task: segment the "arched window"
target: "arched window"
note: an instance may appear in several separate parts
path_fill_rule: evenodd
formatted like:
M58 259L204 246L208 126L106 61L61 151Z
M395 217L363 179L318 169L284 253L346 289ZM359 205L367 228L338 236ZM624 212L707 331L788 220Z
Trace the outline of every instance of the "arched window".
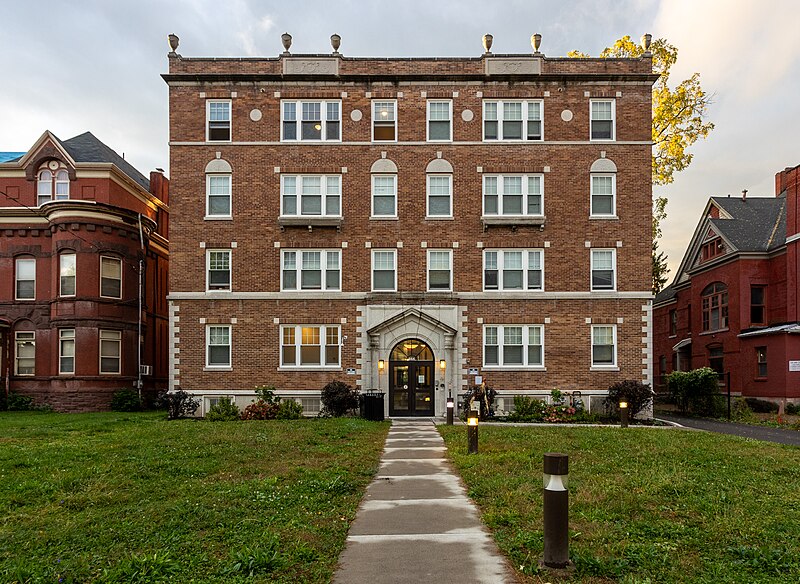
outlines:
M65 200L69 199L70 191L69 176L67 170L59 170L55 176L55 200Z
M707 286L702 293L702 327L703 331L714 331L728 328L728 293L726 285L720 282L716 282Z
M448 161L440 158L436 158L429 163L426 168L427 180L427 195L426 218L449 218L453 216L452 201L452 191L453 167Z
M230 219L232 216L232 167L226 160L217 158L208 163L205 170L206 174L206 219Z
M43 170L38 174L37 191L37 205L41 205L46 202L52 200L53 188L53 174L48 170Z
M66 169L58 169L58 163L52 160L49 166L53 170L44 169L40 171L37 180L37 205L39 206L52 200L68 200L70 195L70 181L69 174Z

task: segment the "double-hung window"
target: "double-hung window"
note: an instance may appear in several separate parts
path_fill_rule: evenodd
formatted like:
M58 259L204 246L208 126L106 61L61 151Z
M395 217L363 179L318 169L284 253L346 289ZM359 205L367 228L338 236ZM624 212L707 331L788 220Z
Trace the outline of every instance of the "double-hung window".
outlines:
M524 250L484 250L484 291L520 291L524 290L543 291L543 271L544 267L543 250L532 249Z
M592 356L592 367L612 367L616 366L617 355L616 346L616 325L592 325L591 330Z
M373 141L379 141L392 142L397 141L397 113L396 115L397 102L393 100L389 101L372 101L372 137Z
M427 177L427 217L452 217L452 175L448 174L442 175L429 174Z
M62 253L59 257L59 271L60 275L59 290L59 295L63 297L66 296L75 296L76 292L76 254L72 253Z
M544 337L542 325L486 325L484 329L483 367L544 367Z
M115 298L120 299L122 296L122 260L111 257L101 256L100 261L100 293L101 297Z
M727 286L721 282L716 282L708 285L701 293L702 307L702 330L705 332L726 329L728 328L728 293Z
M616 249L593 249L591 252L591 290L596 291L612 291L616 289Z
M768 370L767 369L767 347L765 346L755 347L756 353L756 377L761 378L766 378Z
M508 140L543 141L543 103L540 99L535 101L483 101L483 120L484 141Z
M428 291L452 291L452 250L428 250Z
M121 343L122 335L121 331L109 330L100 330L100 374L120 374L121 370Z
M340 367L340 327L336 325L289 325L281 327L281 367Z
M396 250L372 250L372 290L380 292L393 292L397 290L396 271Z
M336 100L332 101L282 101L282 141L340 141L341 123L341 101Z
M38 174L37 181L37 205L40 206L45 203L52 200L68 200L70 197L70 183L68 171L64 169L60 169L54 173L49 170L43 170Z
M36 295L36 260L33 258L17 258L15 262L15 298L18 300L34 300Z
M611 141L615 140L615 100L590 100L590 140L596 140Z
M59 374L75 374L75 329L59 329Z
M341 217L341 175L282 175L281 180L282 216L287 217L300 216Z
M217 175L211 174L206 174L206 189L207 195L206 212L206 216L210 218L230 218L232 213L231 210L231 174L225 174Z
M35 375L35 359L36 355L35 342L35 331L17 331L15 334L15 375L22 376L30 376Z
M616 213L616 182L614 174L591 174L591 204L590 215L596 217L613 217Z
M207 141L221 141L226 142L231 141L231 100L223 100L221 101L207 101Z
M206 328L206 368L231 368L231 325L208 325Z
M207 291L231 291L231 249L224 249L222 250L207 250Z
M283 291L310 290L316 290L337 291L341 290L341 250L282 250L281 288Z
M750 322L751 326L767 324L766 307L766 286L762 285L751 285Z
M483 175L483 216L526 216L537 217L543 215L543 175Z
M427 137L428 141L452 141L452 102L448 100L429 100L427 103L427 122L428 128Z
M397 179L396 175L380 175L374 174L372 177L372 217L397 217Z

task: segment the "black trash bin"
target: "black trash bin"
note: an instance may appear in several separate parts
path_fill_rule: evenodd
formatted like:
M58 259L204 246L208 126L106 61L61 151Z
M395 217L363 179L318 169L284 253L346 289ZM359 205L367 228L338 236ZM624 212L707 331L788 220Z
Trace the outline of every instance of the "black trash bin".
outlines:
M384 392L369 391L362 394L362 417L371 421L384 421Z

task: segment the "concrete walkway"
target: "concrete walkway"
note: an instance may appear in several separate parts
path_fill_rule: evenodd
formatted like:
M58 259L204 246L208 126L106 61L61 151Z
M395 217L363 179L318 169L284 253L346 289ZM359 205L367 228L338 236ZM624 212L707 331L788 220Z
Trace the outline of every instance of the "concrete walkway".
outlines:
M340 557L333 583L342 584L425 583L494 584L517 582L481 521L476 507L467 496L459 478L455 475L445 457L446 448L431 419L394 419L387 438L379 472L368 488L348 535L346 546Z
M734 435L742 437L789 445L800 446L800 431L762 426L745 424L679 416L659 414L657 418L677 423L689 428Z

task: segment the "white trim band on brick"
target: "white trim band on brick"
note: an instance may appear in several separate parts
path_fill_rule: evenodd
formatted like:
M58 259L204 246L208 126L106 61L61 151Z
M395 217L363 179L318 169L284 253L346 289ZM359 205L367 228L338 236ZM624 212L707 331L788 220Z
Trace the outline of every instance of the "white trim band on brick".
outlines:
M490 292L458 292L448 293L454 302L459 299L478 300L525 300L529 301L542 300L588 300L611 299L653 299L651 291L610 291L606 292L572 291L562 291L500 292L492 291ZM369 292L224 292L174 292L169 294L168 300L282 300L286 301L293 300L364 300L376 293ZM413 294L430 294L423 291L386 292L386 297L401 296L406 293Z

